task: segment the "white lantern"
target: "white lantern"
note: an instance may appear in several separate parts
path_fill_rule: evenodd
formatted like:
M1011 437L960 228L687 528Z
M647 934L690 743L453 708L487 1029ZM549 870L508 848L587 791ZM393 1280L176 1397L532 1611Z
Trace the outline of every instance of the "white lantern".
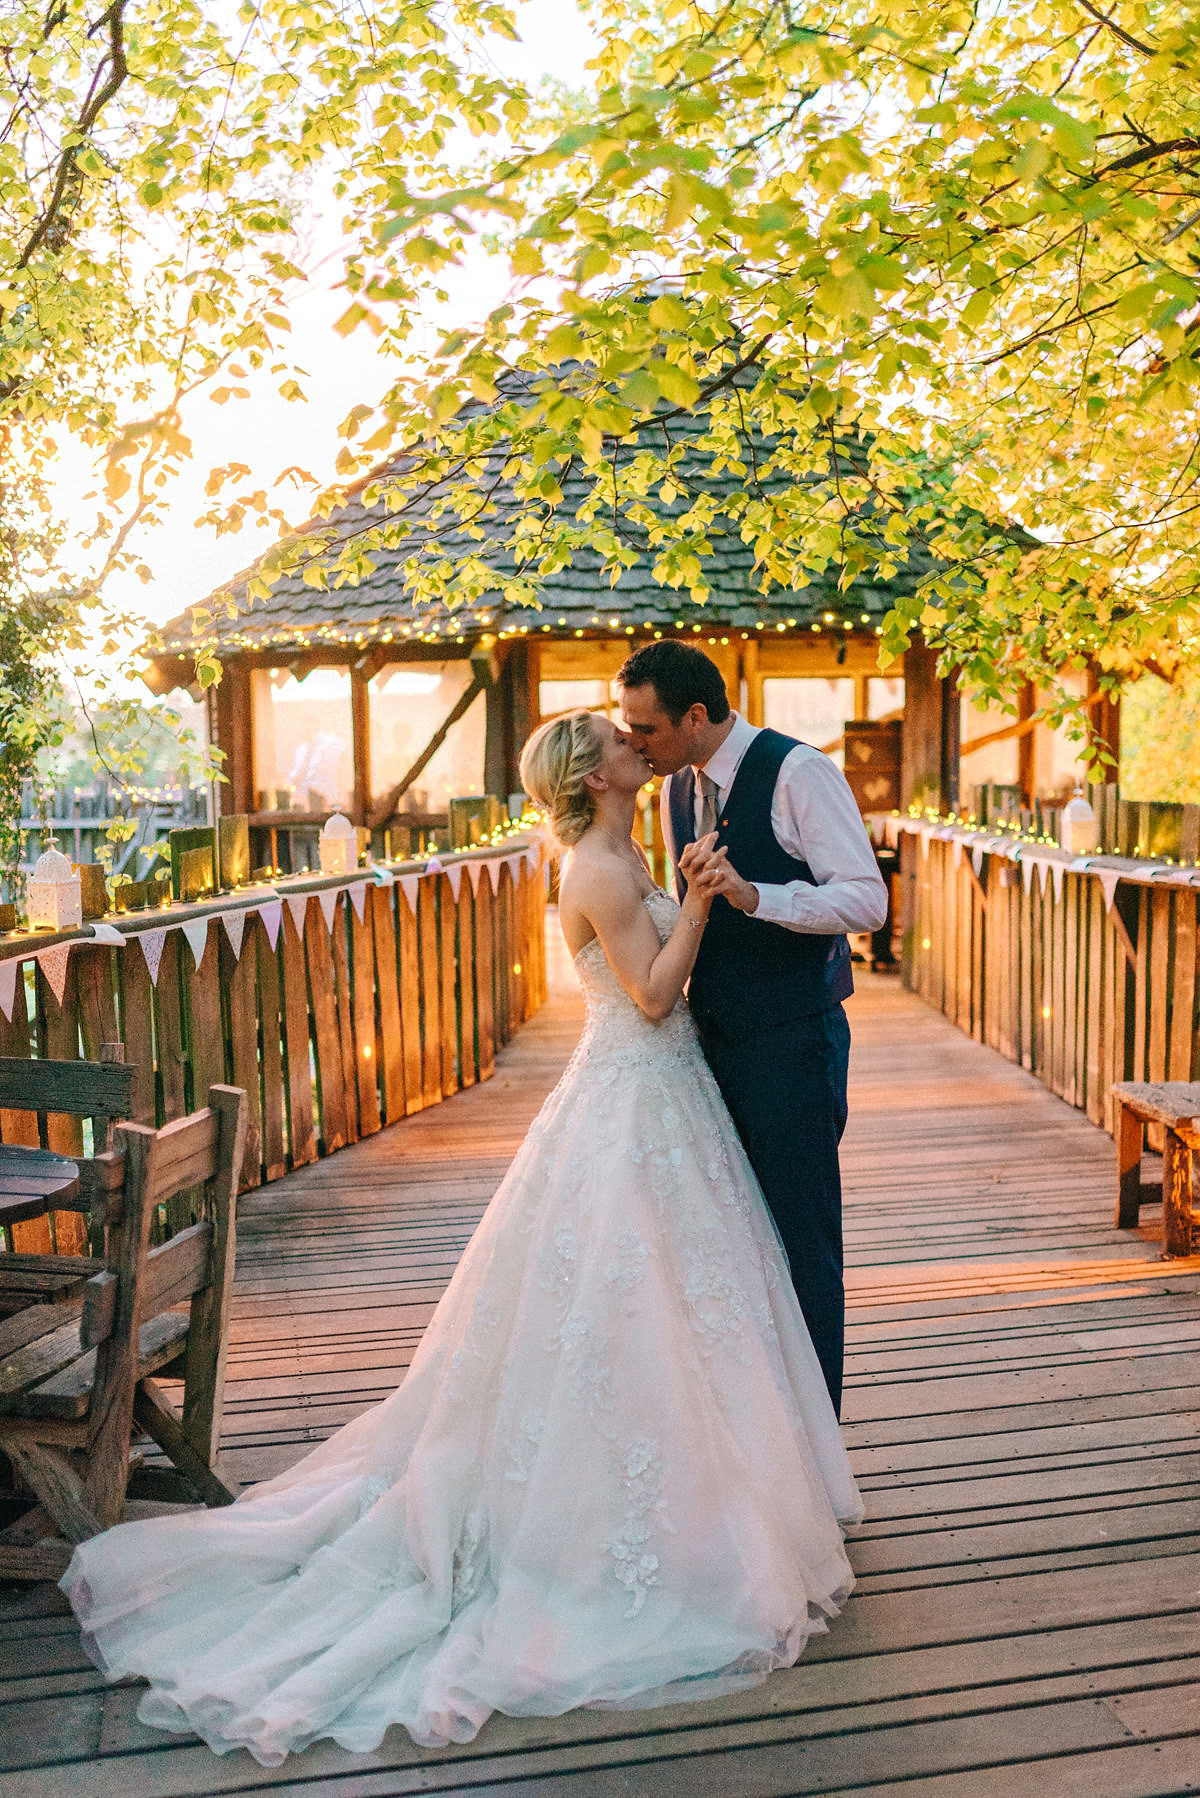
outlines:
M342 813L335 813L328 819L321 832L319 843L320 870L324 873L343 873L352 872L358 867L358 834L355 826Z
M1061 815L1061 845L1067 851L1076 856L1095 852L1098 845L1098 827L1094 810L1080 788L1076 788L1075 794L1065 807Z
M82 923L81 877L73 871L68 857L56 850L48 850L40 856L27 883L28 914L30 927L47 926L56 931L79 927Z

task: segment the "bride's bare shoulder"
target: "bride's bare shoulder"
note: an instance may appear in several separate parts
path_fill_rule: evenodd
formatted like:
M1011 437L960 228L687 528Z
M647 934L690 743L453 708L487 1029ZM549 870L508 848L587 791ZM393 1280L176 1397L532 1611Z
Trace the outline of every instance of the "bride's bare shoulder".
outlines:
M606 927L637 911L642 902L641 886L630 860L602 841L586 838L564 858L559 884L559 911L562 928L573 953Z

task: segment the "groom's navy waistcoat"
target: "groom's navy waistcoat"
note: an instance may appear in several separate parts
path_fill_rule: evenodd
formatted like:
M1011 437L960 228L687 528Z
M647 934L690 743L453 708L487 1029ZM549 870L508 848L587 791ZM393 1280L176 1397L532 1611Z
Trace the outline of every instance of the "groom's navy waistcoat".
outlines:
M690 982L689 1004L701 1034L730 1038L750 1034L816 1013L844 1000L853 991L849 952L845 936L805 934L743 914L719 896L713 903ZM718 843L727 846L729 863L743 878L754 883L785 884L800 880L817 885L808 864L789 855L776 840L771 823L772 802L779 771L797 741L770 729L759 732L746 751L718 819ZM677 863L684 847L695 839L694 812L695 776L690 766L671 778L669 804L679 893L687 891Z

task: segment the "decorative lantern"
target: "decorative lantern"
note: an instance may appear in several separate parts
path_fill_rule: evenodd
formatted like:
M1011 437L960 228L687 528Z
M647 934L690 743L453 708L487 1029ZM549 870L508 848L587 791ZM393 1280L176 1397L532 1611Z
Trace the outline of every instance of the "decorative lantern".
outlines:
M65 855L56 850L47 850L39 858L27 883L29 923L31 929L41 926L57 930L76 928L82 924L82 902L80 878Z
M1098 845L1098 824L1092 807L1078 786L1073 797L1064 808L1061 817L1061 835L1062 847L1073 855L1081 855L1095 852Z
M358 866L359 845L357 828L342 813L333 813L322 829L319 841L319 858L321 873L342 873L353 872Z

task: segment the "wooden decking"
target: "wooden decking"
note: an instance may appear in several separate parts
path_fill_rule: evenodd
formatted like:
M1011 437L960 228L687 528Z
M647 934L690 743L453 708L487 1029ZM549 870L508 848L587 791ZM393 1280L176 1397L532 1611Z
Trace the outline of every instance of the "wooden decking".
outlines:
M583 1713L534 1723L495 1718L470 1747L431 1755L394 1731L377 1755L354 1757L322 1744L274 1771L146 1730L135 1721L137 1689L103 1689L53 1592L10 1593L0 1603L0 1798L179 1798L240 1792L360 1798L406 1793L471 1793L477 1798L772 1798L821 1792L887 1798L1149 1798L1200 1790L1200 1264L1160 1260L1157 1218L1133 1235L1113 1231L1114 1153L1111 1142L1078 1114L890 981L866 978L854 1003L853 1117L845 1148L851 1322L847 1432L869 1513L852 1551L860 1583L843 1616L798 1667L737 1698L646 1713ZM449 1270L578 1032L578 1011L559 959L550 1003L505 1052L494 1080L245 1200L226 1424L230 1454L243 1479L272 1473L399 1380Z

